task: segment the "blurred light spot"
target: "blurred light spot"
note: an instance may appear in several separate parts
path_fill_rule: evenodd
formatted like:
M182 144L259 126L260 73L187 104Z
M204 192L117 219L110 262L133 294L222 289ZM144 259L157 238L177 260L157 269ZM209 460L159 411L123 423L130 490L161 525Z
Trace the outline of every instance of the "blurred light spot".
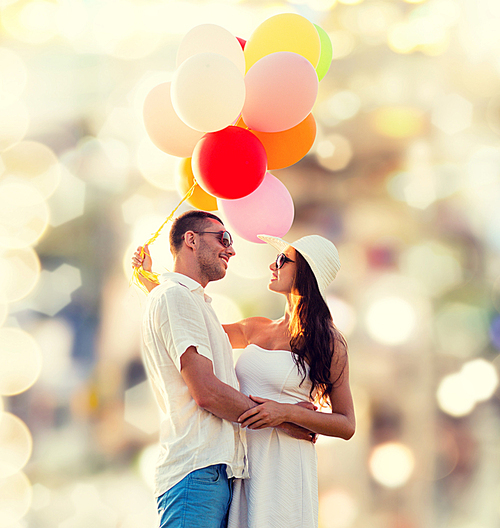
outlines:
M31 433L25 423L16 416L10 413L3 413L0 417L0 480L13 475L22 469L26 464L31 456L33 444Z
M61 178L59 186L47 202L50 208L50 215L49 222L51 226L56 227L68 222L83 215L84 211L86 191L86 184L81 180L72 174L65 166L61 166Z
M71 355L74 339L73 329L65 319L53 317L41 322L32 330L33 336L37 342L44 358L38 382L40 384L51 388L57 390L71 382L71 374L72 366Z
M59 0L56 17L57 29L60 35L71 41L73 41L84 35L87 30L89 19L89 15L84 1L80 0Z
M1 293L0 294L0 327L3 325L6 319L9 312L8 307L5 296Z
M37 288L35 294L30 297L29 301L26 301L26 306L39 312L50 316L54 316L72 301L71 294L82 285L80 269L67 264L63 264L53 271L42 270Z
M222 294L213 294L209 293L209 295L212 299L212 306L218 317L219 321L223 324L228 324L233 323L239 321L243 319L243 315L237 303L228 297Z
M381 343L389 345L397 345L403 343L409 339L416 325L416 314L411 304L402 298L392 297L387 297L378 300L372 303L368 310L366 318L367 328L372 338Z
M371 117L371 123L376 132L388 137L395 138L409 138L420 134L424 131L425 121L423 112L415 108L407 107L386 107L375 110Z
M304 0L301 2L297 1L289 3L294 3L299 4L301 3L305 5L309 8L315 11L320 12L327 12L333 9L337 5L337 0Z
M350 142L343 136L336 134L328 135L324 140L318 142L316 148L317 159L320 165L330 171L339 171L345 169L350 162L353 156L353 152Z
M468 184L470 188L478 187L493 183L496 183L500 181L500 149L494 147L484 146L477 149L471 156L467 164L467 168Z
M444 306L437 314L435 318L436 335L439 346L444 353L459 357L468 357L473 356L481 351L488 343L488 326L486 314L484 310L475 306L461 303L451 303Z
M164 190L176 190L175 175L179 158L170 155L163 152L154 145L149 139L145 139L140 143L137 153L137 161L139 170L146 180L154 186Z
M339 489L332 489L325 492L320 495L319 512L320 525L324 528L348 528L352 526L359 512L359 507L355 499L346 491Z
M398 53L405 54L412 52L416 47L416 43L413 36L409 30L408 24L404 23L395 23L390 29L388 35L388 44L390 48L394 51Z
M32 499L32 490L31 483L23 472L19 472L4 479L0 479L0 527L9 527L24 517L28 511L30 507Z
M51 490L45 486L39 483L37 483L32 486L33 496L31 507L32 510L40 510L49 506L51 502Z
M33 337L23 330L16 328L0 328L0 363L2 367L0 370L0 394L9 396L21 393L30 388L36 381L40 374L42 362L41 352L39 346Z
M356 18L358 29L365 40L368 39L370 44L377 44L382 42L386 35L389 25L395 23L401 16L398 6L384 2L376 2L371 4L365 4L358 9L356 13Z
M125 391L124 404L124 420L147 434L156 433L159 429L159 424L158 407L152 395L150 382L146 380Z
M62 522L59 523L58 528L73 528L87 526L98 526L104 528L113 528L117 526L117 513L101 501L100 492L94 484L89 484L77 483L71 493L71 500L76 510L76 514Z
M159 444L155 443L144 448L139 456L139 468L140 474L144 482L152 489L154 489L154 481L155 469L159 453Z
M110 143L106 139L102 140L88 135L79 141L76 148L66 152L61 158L61 162L74 174L85 181L93 184L98 187L115 192L123 191L128 183L127 179L129 174L129 166L125 166L122 160L117 159L116 152L120 152L127 158L129 149L114 140ZM117 145L118 149L113 148Z
M0 151L22 140L25 136L29 127L30 119L27 107L22 101L14 101L13 103L6 106L0 105Z
M417 169L394 174L387 182L387 188L389 193L394 199L405 202L409 205L416 208L424 209L438 199L446 198L463 189L465 185L464 176L461 166L448 163L447 164L437 165L429 167L428 170Z
M437 392L437 399L440 409L444 412L455 417L459 417L467 415L474 409L476 402L472 392L469 387L465 378L458 373L456 373L444 377L440 383Z
M356 323L356 313L354 308L349 304L340 298L332 296L327 296L327 304L331 312L334 323L339 330L346 336L349 336L354 330Z
M413 452L406 446L402 444L394 442L388 442L379 445L374 448L370 456L369 465L372 476L379 483L389 488L397 488L407 483L413 472L415 463Z
M0 249L0 295L4 295L8 302L12 302L17 301L27 296L32 291L40 277L40 272L41 268L39 259L37 254L33 248L29 247L20 249Z
M0 183L0 246L8 248L22 248L35 243L43 234L48 225L49 211L47 205L39 191L30 185L13 183Z
M106 141L112 140L111 144L115 141L120 141L123 145L121 148L127 149L127 161L131 156L126 146L139 144L144 138L148 138L143 120L142 109L140 114L136 114L133 107L129 105L125 107L121 106L122 102L121 96L121 91L117 90L119 95L117 95L117 102L110 100L110 105L115 105L109 112L104 123L97 134L97 138L102 141L101 147L106 147ZM115 160L115 164L118 163L118 166L123 165L123 161ZM108 156L114 157L112 151L108 148ZM133 93L126 98L133 99Z
M44 198L48 198L55 190L60 182L61 174L61 169L56 156L52 150L43 144L33 141L23 141L2 152L1 156L4 166L4 171L1 177L6 183L12 179L21 183L26 183L30 184L39 191Z
M237 276L250 279L271 278L271 272L269 268L270 264L276 259L276 251L267 244L257 244L248 241L236 235L232 232L236 254L230 261L228 269L228 273L233 273ZM224 224L228 225L227 219L223 218Z
M495 95L497 96L491 98L488 104L487 109L487 115L486 113L487 122L490 127L495 133L500 134L500 95Z
M365 0L339 0L339 3L346 5L355 5L360 4Z
M26 66L20 57L8 48L0 48L0 77L3 81L0 84L0 107L7 106L17 100L21 95L25 88L27 77L27 70Z
M126 224L132 225L138 221L144 215L144 211L150 211L154 209L153 200L143 195L139 194L135 194L127 199L122 205L122 212L123 218Z
M124 0L107 2L99 8L93 21L93 33L95 39L103 50L110 55L122 59L136 60L145 57L153 52L158 46L161 41L161 36L147 27L145 15L141 5Z
M432 123L438 128L448 134L454 134L469 128L472 122L473 108L473 104L457 94L450 94L441 97L436 100L432 114Z
M491 363L481 358L479 358L465 363L462 368L460 374L466 381L477 403L478 402L488 400L495 392L498 387L499 381L497 370Z
M56 19L57 11L57 7L56 3L43 0L18 0L16 3L6 7L2 12L2 23L7 32L18 40L32 44L41 44L51 39L57 32Z
M333 118L341 120L346 120L355 116L358 112L361 106L360 98L352 91L345 90L337 93L328 99L327 106Z
M433 241L428 242L412 246L405 252L401 255L401 271L405 274L418 280L425 286L429 295L438 296L460 284L463 278L462 268L459 261L453 251L444 245Z
M346 57L351 54L354 50L356 45L356 39L354 35L350 32L345 30L336 30L328 34L332 43L333 49L333 60L338 60Z

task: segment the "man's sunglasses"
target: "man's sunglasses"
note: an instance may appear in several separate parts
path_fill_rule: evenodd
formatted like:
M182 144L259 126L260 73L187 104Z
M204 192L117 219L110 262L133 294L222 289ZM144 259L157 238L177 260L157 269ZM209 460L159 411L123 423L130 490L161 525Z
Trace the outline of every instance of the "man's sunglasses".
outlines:
M286 264L284 263L291 262L291 263L296 262L286 256L284 253L280 253L277 257L275 263L277 271L278 270L282 268L282 267Z
M217 235L218 238L220 243L226 248L230 247L233 243L233 240L230 233L227 231L220 231L216 232L206 231L202 232L192 231L195 233L202 235L207 233L209 234L213 234Z

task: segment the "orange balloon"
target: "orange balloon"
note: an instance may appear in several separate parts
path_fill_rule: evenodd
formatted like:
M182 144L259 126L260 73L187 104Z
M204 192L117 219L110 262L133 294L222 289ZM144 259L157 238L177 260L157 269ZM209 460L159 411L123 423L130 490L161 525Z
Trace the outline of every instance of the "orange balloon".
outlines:
M184 197L194 183L194 177L191 164L191 158L184 158L179 163L176 176L176 183L179 193ZM198 209L208 211L213 211L218 209L216 198L205 191L197 184L192 195L187 201L192 205Z
M288 167L299 161L308 153L314 142L317 129L315 119L311 113L304 120L294 127L284 131L271 133L250 130L261 141L265 148L268 160L268 170L274 170ZM248 128L241 117L237 122L237 126L244 128Z

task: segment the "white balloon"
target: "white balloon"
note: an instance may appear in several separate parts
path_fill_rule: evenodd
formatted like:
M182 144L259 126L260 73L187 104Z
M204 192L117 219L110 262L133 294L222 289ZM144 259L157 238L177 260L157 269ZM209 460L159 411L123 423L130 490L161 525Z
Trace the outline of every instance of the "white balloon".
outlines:
M177 55L177 67L179 67L184 61L193 56L200 53L210 52L224 56L233 62L244 76L245 72L245 59L243 51L239 42L229 31L222 27L214 24L204 24L195 27L186 34L180 44Z
M224 56L213 53L200 53L185 60L177 70L172 81L171 93L172 103L176 113L188 126L196 130L207 132L214 132L220 130L233 123L239 115L244 104L246 90L243 76L234 63Z

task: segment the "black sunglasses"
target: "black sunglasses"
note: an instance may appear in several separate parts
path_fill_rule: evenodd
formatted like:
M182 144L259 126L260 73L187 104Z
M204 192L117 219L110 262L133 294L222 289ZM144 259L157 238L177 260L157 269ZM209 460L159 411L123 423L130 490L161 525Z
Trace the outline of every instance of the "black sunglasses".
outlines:
M282 267L286 264L284 263L291 262L291 263L296 262L286 256L284 253L280 253L277 257L275 263L277 271L278 270L282 268Z
M220 231L216 232L206 231L202 232L192 231L195 233L202 235L207 233L209 234L213 234L218 235L219 242L226 248L230 247L233 243L233 240L230 233L227 231Z

